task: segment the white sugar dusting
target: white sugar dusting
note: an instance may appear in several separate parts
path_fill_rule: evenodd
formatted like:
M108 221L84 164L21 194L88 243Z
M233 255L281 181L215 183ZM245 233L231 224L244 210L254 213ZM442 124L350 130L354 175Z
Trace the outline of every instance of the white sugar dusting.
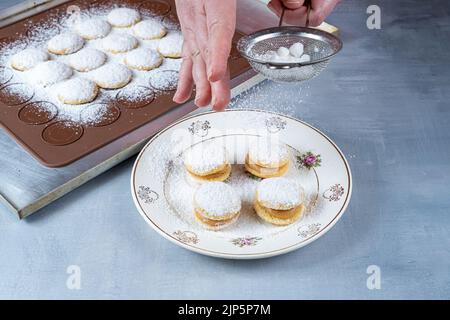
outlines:
M294 208L302 203L303 195L303 191L300 185L296 181L292 180L282 177L278 177L274 178L263 179L257 188L258 200L266 206L273 209L279 209L283 208L288 209Z
M158 184L160 180L164 187L164 196L167 201L167 217L173 224L177 224L182 228L196 232L214 232L215 236L226 238L264 235L269 236L274 236L280 233L308 222L314 213L308 211L317 204L317 181L314 172L301 169L295 165L295 156L299 154L296 150L290 150L290 166L288 172L284 175L288 179L298 182L304 188L306 197L305 205L308 213L300 221L288 226L274 226L261 220L254 211L253 204L256 194L256 190L261 180L247 173L243 165L239 162L232 162L232 171L230 176L224 183L231 187L241 200L241 214L236 223L222 230L216 231L205 230L203 226L196 220L193 213L194 207L194 196L198 188L205 184L194 184L186 173L183 152L178 156L171 156L176 152L172 150L173 146L163 139L151 147L151 152L146 152L142 165L146 168L151 168L151 174L152 184ZM210 141L219 145L236 145L235 152L228 150L232 159L243 159L246 153L245 140L249 137L236 135L232 141L226 141L231 138L216 138ZM216 204L220 201L220 196L215 200L209 200Z
M221 167L228 162L226 150L224 146L216 143L199 143L191 148L185 153L184 160L185 164L191 168L195 173L201 174L205 174L211 172L211 171Z
M213 217L220 217L239 212L241 208L241 200L238 193L230 186L222 182L209 182L201 185L196 191L194 195L194 205L200 209L205 211L205 215Z
M105 116L104 112L108 112L107 108L98 102L114 101L118 93L123 89L127 93L121 96L137 102L144 89L151 90L156 97L165 90L173 90L176 86L182 59L174 59L164 58L162 64L156 69L150 71L130 70L131 80L126 86L120 89L101 89L97 98L92 102L80 105L67 105L60 102L55 94L56 84L67 79L87 78L92 80L96 70L103 64L101 50L106 58L106 64L124 64L126 53L111 54L102 47L104 36L119 35L133 36L133 28L112 28L108 31L107 15L114 9L111 5L103 5L89 8L80 12L77 18L64 14L51 14L47 20L37 24L28 23L27 36L21 36L11 43L3 43L0 48L0 83L5 85L15 83L22 83L5 90L13 91L14 95L23 96L24 100L33 95L33 101L47 101L55 105L58 110L57 119L68 120L78 123L83 123L87 117L90 122L101 121ZM51 65L58 63L57 68L44 68L45 73L40 75L33 72L41 63L36 63L35 59L41 59L34 56L24 64L32 66L28 71L15 71L11 66L12 56L26 49L32 49L47 52L49 40L56 36L77 33L87 38L92 36L97 39L85 40L83 48L75 53L66 55L49 54ZM157 49L160 40L141 40L136 40L138 49ZM69 45L69 50L73 50L81 44L78 40ZM153 19L162 19L162 17L141 16L142 20ZM89 30L91 25L97 30ZM176 31L169 31L169 35L173 32L180 33ZM131 17L127 13L127 20ZM49 104L42 104L43 108ZM84 110L84 117L80 116ZM93 54L96 49L98 54Z

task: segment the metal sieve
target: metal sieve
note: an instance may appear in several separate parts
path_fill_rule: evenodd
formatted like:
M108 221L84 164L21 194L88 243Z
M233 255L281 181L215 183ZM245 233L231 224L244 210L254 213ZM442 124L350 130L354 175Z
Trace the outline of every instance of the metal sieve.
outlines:
M328 64L330 59L342 49L342 41L337 37L327 32L307 27L287 26L281 26L284 14L284 9L278 27L261 30L243 37L237 42L237 48L242 56L246 58L253 69L267 78L277 82L299 82L311 79L323 71ZM304 46L304 53L310 55L310 61L306 62L277 62L268 60L267 55L268 51L275 51L282 46L288 48L292 45L300 41ZM310 6L308 6L308 16L306 25L308 25L309 12Z

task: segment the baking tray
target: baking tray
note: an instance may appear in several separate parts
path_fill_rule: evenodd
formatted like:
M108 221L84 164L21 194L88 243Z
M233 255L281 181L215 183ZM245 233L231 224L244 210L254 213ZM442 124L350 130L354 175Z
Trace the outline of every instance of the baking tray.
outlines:
M38 104L52 104L47 101L39 101L33 98L33 88L28 86L29 96L9 94L9 90L17 86L23 87L28 85L14 82L12 79L0 85L0 122L3 128L24 148L43 165L50 167L61 167L69 164L148 123L177 106L172 100L175 89L165 90L155 87L145 93L140 103L132 103L120 98L120 89L116 99L103 102L109 111L106 117L94 125L89 125L57 120L55 114L39 112ZM98 1L70 1L33 16L27 19L16 22L0 30L0 45L5 45L21 37L26 36L30 26L41 23L65 13L73 6L77 6L82 10L96 7L121 5L138 9L144 15L150 12L166 19L177 20L174 0L152 0ZM241 58L234 45L230 57L230 76L234 78L249 70L249 66L245 60ZM244 34L237 30L233 40L234 44Z

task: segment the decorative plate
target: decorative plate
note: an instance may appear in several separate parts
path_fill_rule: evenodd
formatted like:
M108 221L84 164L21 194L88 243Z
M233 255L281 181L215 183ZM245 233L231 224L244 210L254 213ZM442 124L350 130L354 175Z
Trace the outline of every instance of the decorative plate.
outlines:
M302 121L279 114L256 110L233 110L217 113L205 113L186 118L173 124L153 137L143 149L137 158L132 171L131 182L131 190L136 207L148 224L161 235L176 244L187 249L210 256L237 259L251 259L269 257L286 253L306 245L322 236L337 222L344 212L349 202L352 188L352 180L349 166L343 154L331 139L317 129ZM285 176L299 181L306 193L306 210L302 219L291 225L283 227L271 225L260 220L255 213L252 207L256 186L260 179L249 174L244 170L243 165L249 141L260 136L283 141L291 150L290 168ZM197 185L188 178L182 162L183 153L195 144L214 140L225 145L233 167L231 175L226 182L241 194L242 202L241 215L237 223L219 231L210 231L203 228L195 219L192 212L192 197Z

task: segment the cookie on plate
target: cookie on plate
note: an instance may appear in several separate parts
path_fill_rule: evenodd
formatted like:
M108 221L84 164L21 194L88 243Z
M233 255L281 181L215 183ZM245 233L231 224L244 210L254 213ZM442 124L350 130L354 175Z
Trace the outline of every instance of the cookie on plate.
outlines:
M223 181L227 179L231 172L231 166L228 160L228 156L226 150L223 145L210 142L205 142L203 143L198 143L186 151L184 155L184 165L189 176L195 181L200 182Z
M260 178L268 178L281 176L285 174L289 167L289 160L290 154L288 148L285 144L271 141L270 139L260 138L251 143L248 152L245 162L245 167L248 172Z
M231 187L225 183L221 182L209 182L201 185L196 191L194 195L194 215L204 228L212 230L219 230L229 226L238 220L241 208L241 200L237 192Z
M305 197L303 188L299 184L292 180L281 177L263 179L258 185L254 202L254 208L258 216L265 221L275 225L285 226L293 223L299 220L302 216L305 209L304 200Z
M149 40L160 39L166 35L167 31L163 25L158 21L154 19L150 19L148 20L144 20L140 22L133 26L133 34L137 37L144 40Z

